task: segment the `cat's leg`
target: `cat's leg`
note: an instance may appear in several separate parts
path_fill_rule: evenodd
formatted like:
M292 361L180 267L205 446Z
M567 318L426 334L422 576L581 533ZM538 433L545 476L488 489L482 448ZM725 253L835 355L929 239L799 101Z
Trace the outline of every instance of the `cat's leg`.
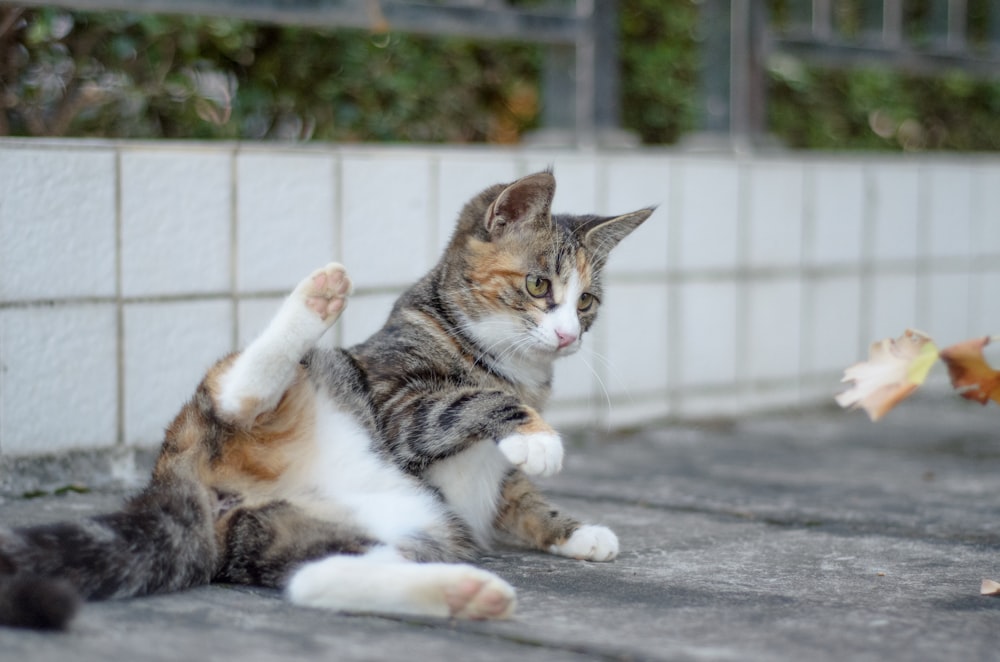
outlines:
M563 447L558 433L548 425L537 411L506 392L471 388L444 390L435 382L429 387L412 380L400 385L389 405L387 437L398 440L397 459L402 465L428 466L439 460L453 457L484 440L490 440L510 463L531 475L550 476L562 469Z
M299 374L301 360L338 318L345 306L351 287L351 282L343 266L332 263L315 271L300 282L286 299L267 327L232 363L221 378L216 395L219 411L224 417L251 422L261 413L272 410Z
M618 539L612 531L605 526L584 524L573 518L562 514L552 506L522 472L514 471L509 474L502 487L499 507L496 520L497 528L536 549L557 555L589 561L610 561L617 556L619 549Z
M508 618L515 608L515 593L511 586L492 573L466 564L432 563L416 563L408 561L391 548L381 547L361 556L337 555L306 564L294 573L285 591L294 604L348 612L412 615L479 620Z

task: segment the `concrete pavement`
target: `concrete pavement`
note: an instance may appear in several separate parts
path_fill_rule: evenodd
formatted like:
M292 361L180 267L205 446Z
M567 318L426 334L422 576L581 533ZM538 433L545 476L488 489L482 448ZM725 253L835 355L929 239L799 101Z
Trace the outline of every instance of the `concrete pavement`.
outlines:
M610 525L620 536L623 552L613 564L591 564L511 549L496 551L482 562L517 587L520 605L512 622L476 623L342 615L289 606L273 591L216 585L180 594L86 605L68 633L41 633L0 629L0 660L240 660L244 662L320 660L1000 660L1000 599L978 595L982 578L1000 579L1000 407L982 408L945 395L906 403L876 425L857 412L822 411L650 428L625 435L595 435L570 440L564 473L544 482L554 501L589 520ZM0 506L0 522L19 524L80 516L113 508L121 494L103 492L27 499L7 498Z

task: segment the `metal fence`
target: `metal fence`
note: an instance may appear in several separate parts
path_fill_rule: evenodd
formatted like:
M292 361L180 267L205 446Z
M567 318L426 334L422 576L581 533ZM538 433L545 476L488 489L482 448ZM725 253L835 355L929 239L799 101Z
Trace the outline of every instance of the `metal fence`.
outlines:
M766 142L767 90L767 63L774 55L785 54L822 66L843 67L875 65L924 74L936 74L957 69L978 77L1000 77L1000 3L990 0L847 0L702 0L700 23L702 52L701 131L737 146L749 146Z

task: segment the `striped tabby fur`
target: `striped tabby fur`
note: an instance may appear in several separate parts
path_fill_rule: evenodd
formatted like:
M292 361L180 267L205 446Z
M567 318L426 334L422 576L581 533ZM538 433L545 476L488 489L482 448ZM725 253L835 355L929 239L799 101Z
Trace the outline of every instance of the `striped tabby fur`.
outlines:
M125 597L179 589L215 581L280 587L294 603L344 610L471 618L504 618L514 610L514 590L500 578L467 563L500 532L534 549L598 562L615 558L619 544L610 529L581 523L552 507L531 483L530 475L549 475L561 469L563 449L558 435L540 416L551 388L552 361L575 350L594 320L602 298L601 273L610 250L650 215L649 209L617 217L551 215L555 179L546 171L486 190L466 204L442 261L398 300L383 329L351 349L325 349L316 344L343 311L351 285L344 269L334 263L313 273L295 288L265 332L241 353L226 357L213 367L168 429L149 485L119 512L75 523L0 531L0 624L62 628L80 600Z

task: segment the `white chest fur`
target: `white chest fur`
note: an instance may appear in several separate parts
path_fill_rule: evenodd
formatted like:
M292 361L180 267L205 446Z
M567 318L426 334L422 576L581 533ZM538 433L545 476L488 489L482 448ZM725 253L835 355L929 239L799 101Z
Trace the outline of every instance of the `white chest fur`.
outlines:
M350 415L339 410L333 403L321 398L317 405L316 436L317 442L316 453L300 469L310 490L332 504L349 510L357 522L382 542L392 545L442 523L445 510L435 496L420 486L418 482L372 451L369 435Z
M469 525L477 542L484 547L490 546L502 480L511 469L511 463L502 455L493 441L485 440L450 458L437 462L427 472L427 480L443 493L451 509Z

